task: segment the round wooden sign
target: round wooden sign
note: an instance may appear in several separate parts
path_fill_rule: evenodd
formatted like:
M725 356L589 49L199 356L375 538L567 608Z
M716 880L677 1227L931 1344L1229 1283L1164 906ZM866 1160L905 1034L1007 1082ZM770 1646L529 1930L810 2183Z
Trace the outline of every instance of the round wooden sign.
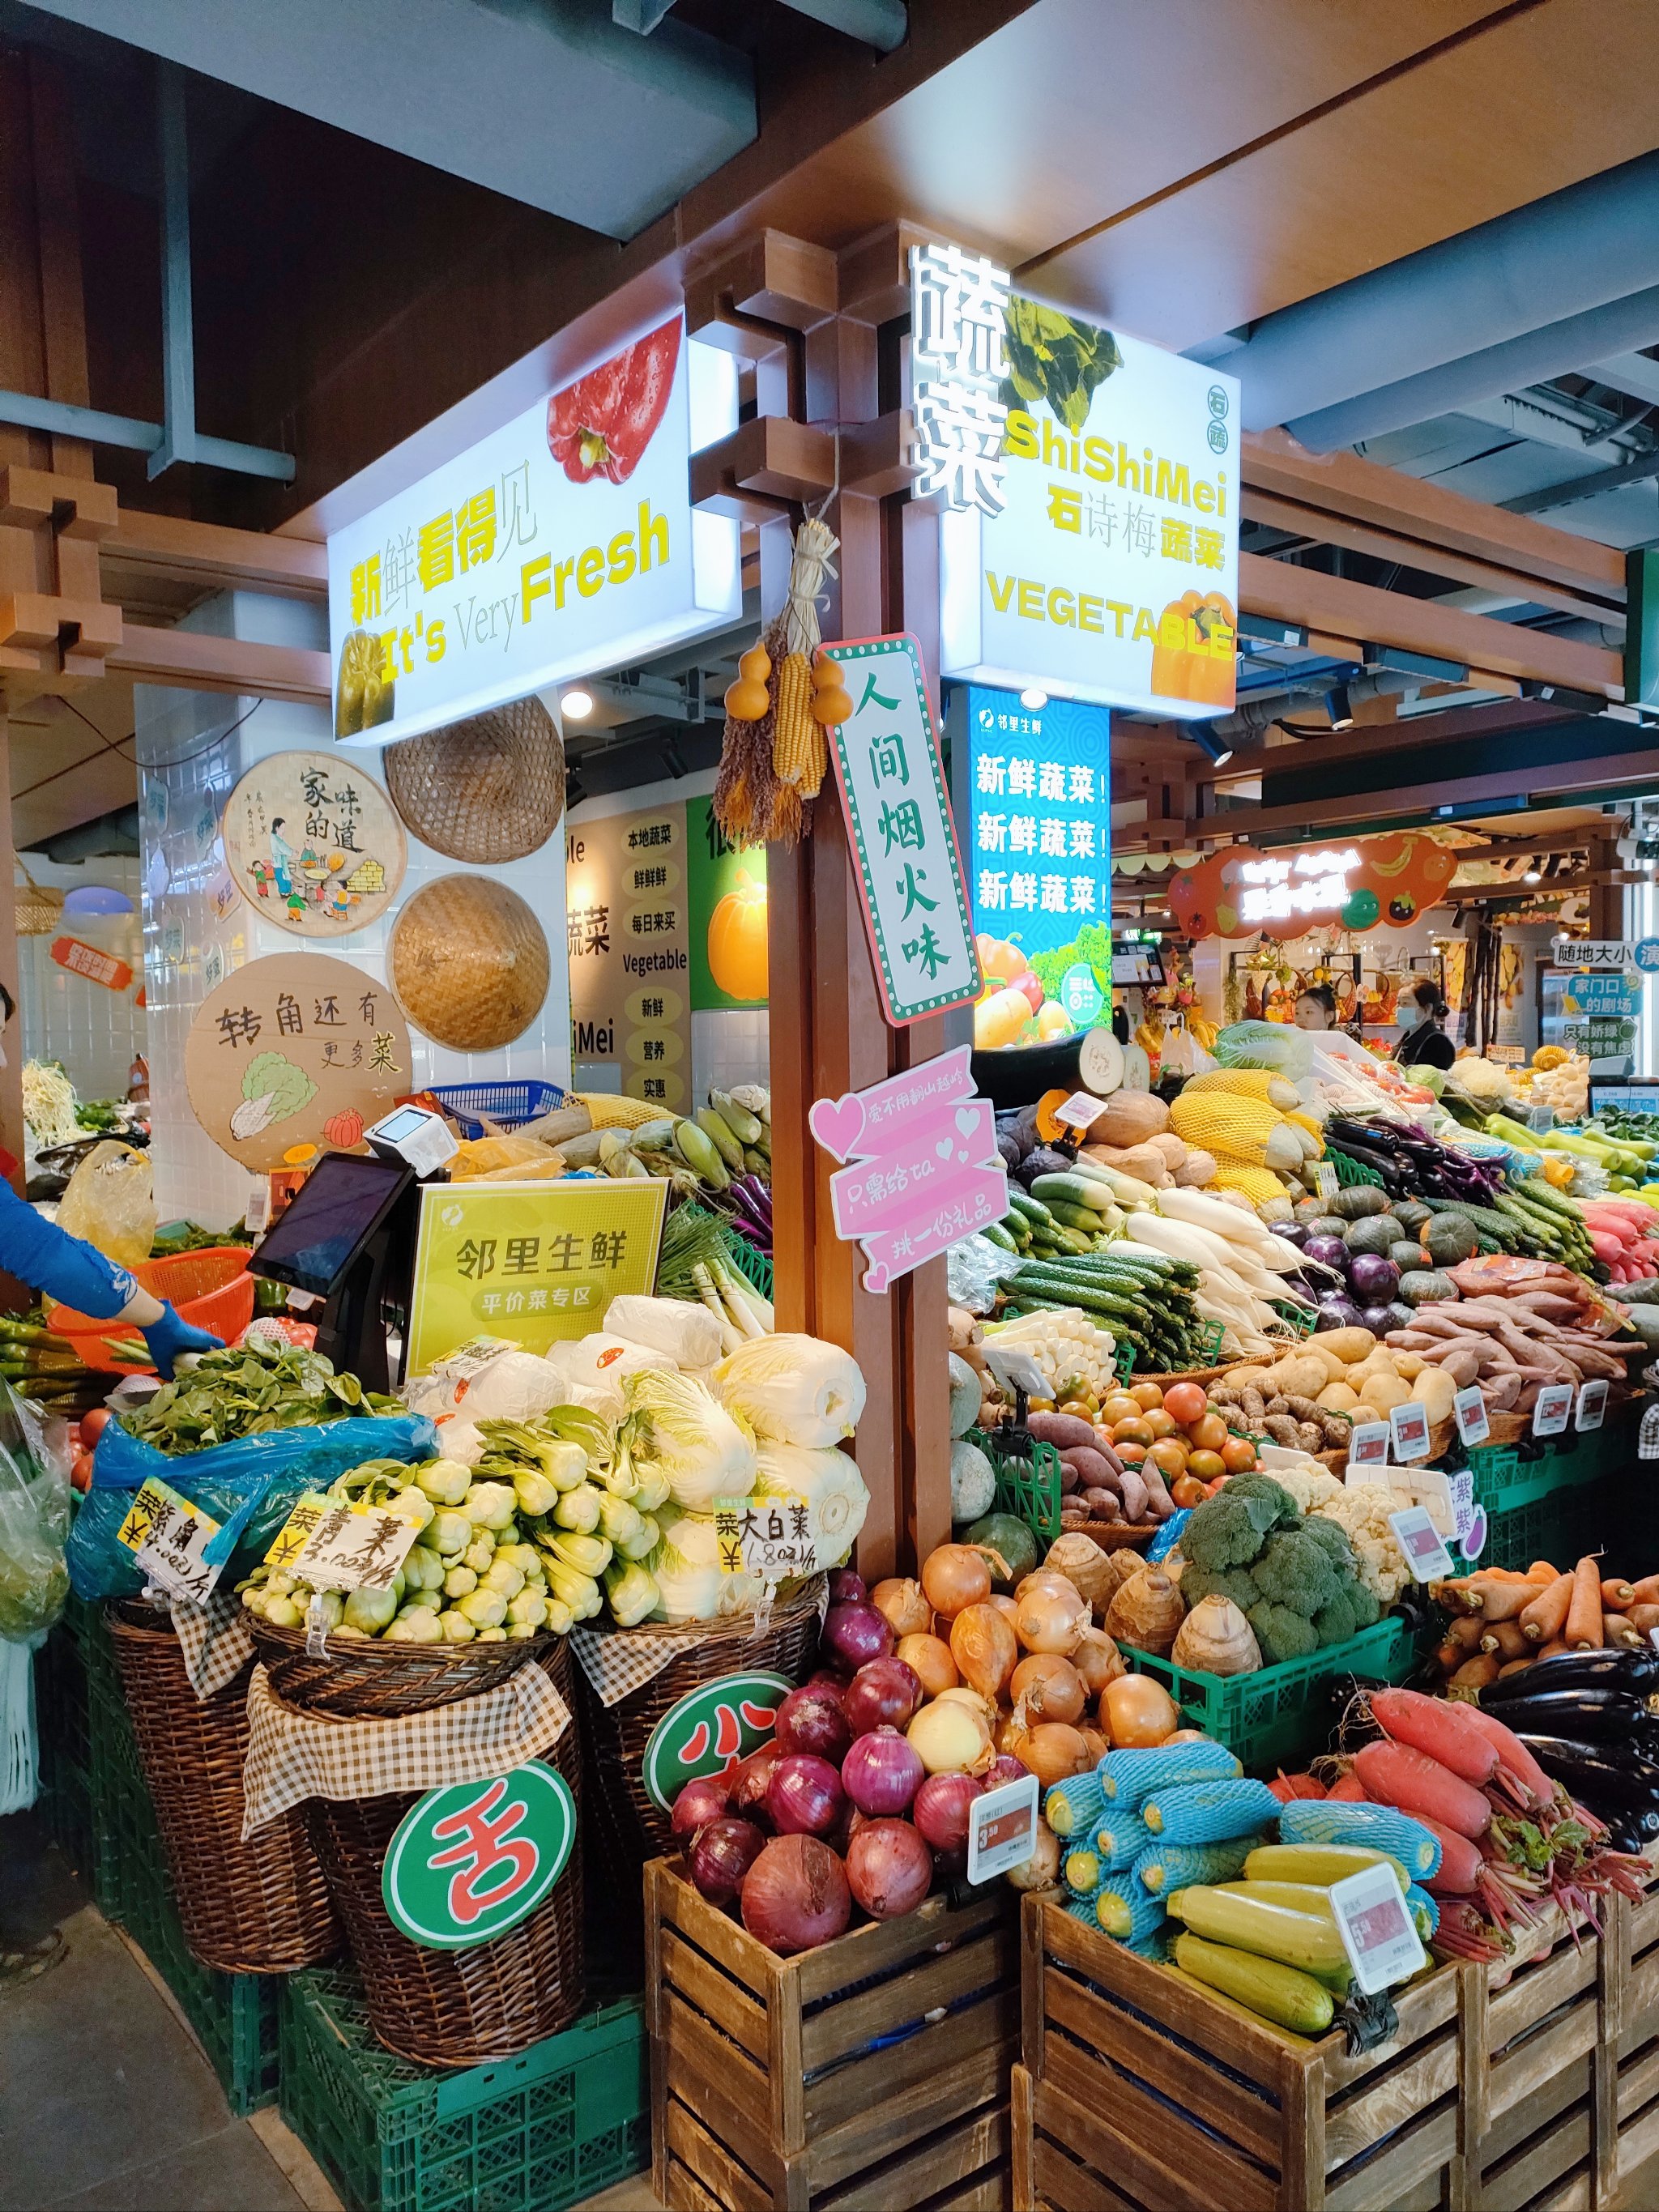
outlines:
M325 1150L352 1150L362 1143L364 1127L382 1117L414 1086L409 1030L393 992L354 965L324 955L296 953L269 956L234 970L213 990L194 1016L186 1047L185 1073L191 1107L202 1127L230 1156L252 1172L310 1164Z
M320 752L298 751L270 756L249 769L235 787L225 808L222 830L228 872L251 908L279 927L305 938L336 939L363 927L382 915L401 885L408 860L404 830L385 789L355 761Z
M556 1768L532 1759L499 1777L431 1790L411 1808L394 1834L382 1869L382 1899L393 1924L413 1942L431 1948L459 1949L484 1942L520 1923L547 1898L569 1861L578 1832L577 1808L568 1783Z

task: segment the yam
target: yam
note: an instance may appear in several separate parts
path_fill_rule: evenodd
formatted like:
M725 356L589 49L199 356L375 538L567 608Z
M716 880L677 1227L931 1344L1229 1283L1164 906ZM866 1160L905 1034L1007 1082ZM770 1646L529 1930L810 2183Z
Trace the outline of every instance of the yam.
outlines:
M1161 1154L1172 1173L1178 1172L1188 1158L1188 1149L1182 1139L1171 1130L1167 1129L1146 1139L1142 1146L1134 1149L1154 1149Z

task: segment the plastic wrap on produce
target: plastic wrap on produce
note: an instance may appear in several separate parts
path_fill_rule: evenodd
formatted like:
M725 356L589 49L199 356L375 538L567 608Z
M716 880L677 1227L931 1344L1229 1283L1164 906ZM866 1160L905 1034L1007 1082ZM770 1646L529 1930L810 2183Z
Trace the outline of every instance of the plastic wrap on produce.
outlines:
M1021 1263L1021 1255L1004 1249L976 1234L951 1247L946 1254L949 1303L977 1315L989 1314L994 1309L999 1284L1013 1274Z

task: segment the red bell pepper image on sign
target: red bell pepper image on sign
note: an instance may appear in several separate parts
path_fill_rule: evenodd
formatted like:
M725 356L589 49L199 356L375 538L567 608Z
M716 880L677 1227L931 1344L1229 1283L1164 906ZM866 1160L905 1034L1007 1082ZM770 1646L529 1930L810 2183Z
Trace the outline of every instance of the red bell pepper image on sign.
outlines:
M582 483L599 475L620 484L632 474L664 416L672 385L680 343L681 323L677 316L549 399L547 430L550 449L571 481Z

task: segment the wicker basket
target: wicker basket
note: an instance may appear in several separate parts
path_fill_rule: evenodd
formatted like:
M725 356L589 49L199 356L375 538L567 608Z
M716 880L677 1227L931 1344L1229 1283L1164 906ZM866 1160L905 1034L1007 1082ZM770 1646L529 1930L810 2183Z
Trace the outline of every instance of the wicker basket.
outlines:
M544 1660L558 1639L550 1635L496 1643L431 1645L350 1638L331 1642L320 1658L307 1655L306 1631L286 1628L250 1613L249 1625L274 1691L287 1703L336 1717L389 1718L437 1707L495 1688L529 1661Z
M679 1653L646 1682L609 1707L603 1705L580 1665L576 1670L587 1775L592 1786L590 1812L611 1865L637 1871L648 1859L678 1850L667 1817L647 1794L641 1773L647 1746L658 1722L692 1689L735 1674L767 1670L799 1680L818 1638L820 1582L816 1579L788 1602L775 1607L764 1631L757 1637L752 1615L706 1624L706 1633L697 1644ZM633 1645L685 1631L643 1626L608 1633Z
M374 2032L386 2049L423 2065L463 2067L512 2057L568 2026L583 2007L583 1977L580 1758L574 1724L544 1757L568 1782L579 1808L577 1838L568 1865L549 1897L518 1926L489 1941L462 1949L438 1949L416 1944L392 1925L383 1904L381 1883L385 1858L398 1826L424 1792L404 1792L353 1801L308 1800L303 1813L360 1972ZM568 1704L572 1704L573 1663L564 1640L555 1638L541 1662Z
M19 937L50 935L62 927L64 893L58 888L37 884L26 867L22 869L24 883L15 887L15 933Z
M242 1841L243 1768L250 1735L246 1705L250 1668L205 1701L198 1700L174 1631L149 1607L129 1601L107 1608L110 1632L146 1781L151 1795L188 1948L201 1964L227 1973L284 1973L315 1965L335 1955L342 1943L328 1893L297 1808Z

